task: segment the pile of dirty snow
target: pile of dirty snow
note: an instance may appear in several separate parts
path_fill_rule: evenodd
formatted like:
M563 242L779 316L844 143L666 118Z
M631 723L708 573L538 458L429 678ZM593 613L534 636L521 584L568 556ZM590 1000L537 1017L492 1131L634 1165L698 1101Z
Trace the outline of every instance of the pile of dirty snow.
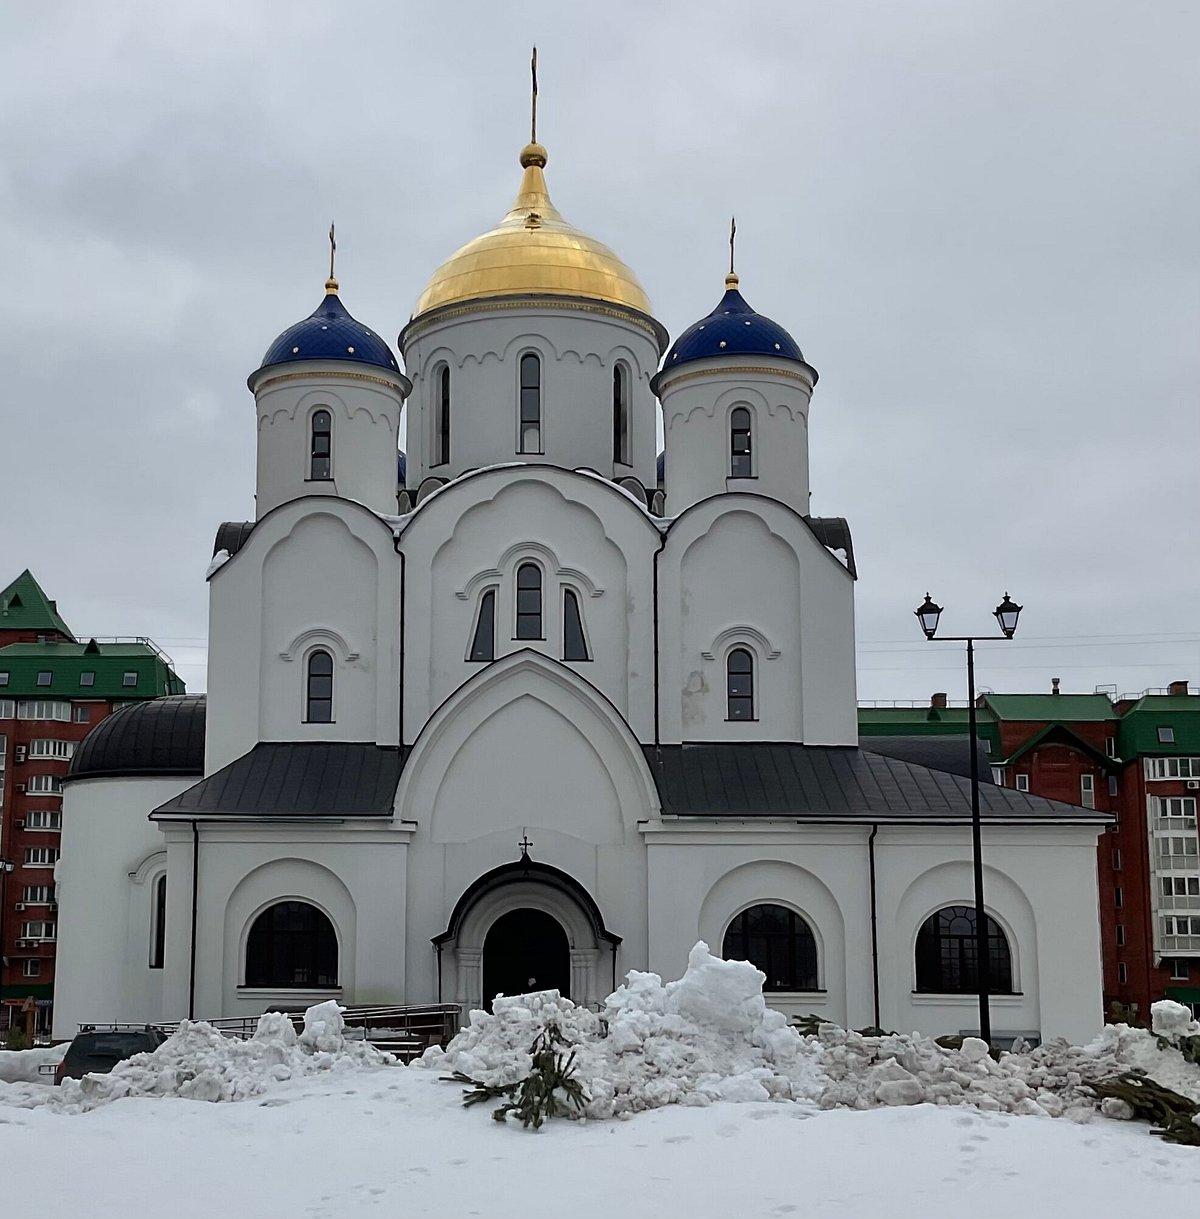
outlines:
M575 1072L589 1098L583 1114L597 1118L620 1116L669 1104L706 1105L716 1100L812 1099L819 1096L826 1082L819 1064L819 1048L790 1029L785 1016L767 1007L762 992L763 974L747 962L725 962L711 956L705 944L699 942L691 952L684 977L664 984L658 974L630 971L625 985L609 996L600 1015L578 1007L554 991L494 1000L494 1015L477 1010L445 1051L433 1046L414 1065L462 1073L494 1087L518 1082L531 1072L531 1046L540 1033L553 1024L576 1052Z
M108 1074L89 1074L78 1080L67 1079L55 1089L0 1089L0 1099L27 1108L46 1106L68 1112L85 1112L124 1097L180 1097L207 1102L240 1100L262 1094L273 1085L293 1078L392 1064L396 1060L365 1042L347 1041L340 1006L331 1000L306 1010L303 1031L297 1034L289 1016L270 1012L260 1017L255 1034L247 1040L231 1039L206 1022L182 1022L178 1030L153 1052L139 1054L119 1063Z
M583 1116L605 1118L673 1104L705 1105L715 1101L809 1100L826 1109L914 1105L968 1106L987 1111L1089 1120L1098 1107L1086 1084L1137 1070L1180 1093L1200 1101L1200 1068L1175 1049L1180 1039L1200 1032L1186 1008L1166 1000L1154 1005L1154 1032L1118 1025L1109 1027L1087 1047L1075 1047L1062 1040L992 1059L985 1041L968 1037L955 1049L918 1034L869 1036L822 1023L816 1036L804 1036L764 1003L763 974L748 962L718 960L700 942L692 949L684 977L664 984L657 974L632 971L598 1016L549 991L495 1000L493 1015L478 1010L445 1050L431 1048L416 1065L462 1074L487 1085L503 1086L524 1080L532 1069L531 1046L540 1033L554 1025L576 1055L575 1074L590 1098Z
M45 1081L46 1077L41 1074L40 1069L43 1065L56 1066L61 1060L66 1049L65 1045L46 1047L37 1047L20 1051L0 1051L0 1083L21 1083Z

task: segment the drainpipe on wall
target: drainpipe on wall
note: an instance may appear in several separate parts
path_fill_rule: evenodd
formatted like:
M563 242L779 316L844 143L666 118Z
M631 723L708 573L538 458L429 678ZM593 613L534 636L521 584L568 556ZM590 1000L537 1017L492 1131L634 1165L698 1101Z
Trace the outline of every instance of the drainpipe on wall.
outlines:
M666 543L667 535L663 533L654 556L653 569L652 611L653 615L653 687L654 744L657 748L660 744L660 657L659 634L660 630L659 613L659 559ZM615 947L614 949L614 990L615 988Z
M879 827L877 823L872 825L868 841L869 870L871 945L873 1001L873 1021L876 1028L881 1027L878 938L877 895L875 842Z
M188 1019L195 1019L195 1003L197 956L197 935L199 838L198 823L194 818L191 822L193 843L190 948Z

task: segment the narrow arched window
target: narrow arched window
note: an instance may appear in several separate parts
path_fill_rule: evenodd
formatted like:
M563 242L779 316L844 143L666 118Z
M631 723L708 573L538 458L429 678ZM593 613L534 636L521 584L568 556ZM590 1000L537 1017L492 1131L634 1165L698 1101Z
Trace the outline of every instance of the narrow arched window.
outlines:
M743 648L734 648L727 657L727 720L751 720L755 719L754 702L754 687L753 658L750 652Z
M583 628L578 596L574 589L564 589L563 628L563 656L565 660L584 661L589 659Z
M730 478L747 478L752 476L752 457L751 416L749 410L743 407L737 407L730 414Z
M307 666L306 723L329 723L333 721L332 710L333 680L333 659L329 652L322 650L316 650L309 655Z
M330 411L320 408L311 415L310 480L327 480L331 478L332 421Z
M979 986L977 962L976 913L974 906L959 905L946 907L931 915L919 929L916 942L916 988L918 992L949 993L976 993ZM1012 993L1012 970L1010 949L1003 931L995 920L986 916L989 993Z
M492 661L495 657L495 611L496 589L487 589L481 598L469 656L469 661Z
M437 396L434 443L433 465L447 464L450 460L451 396L450 382L451 374L448 365L441 365L437 375Z
M614 463L630 465L630 446L629 425L630 421L629 390L629 375L627 367L623 364L619 363L614 366L613 375L613 459Z
M542 618L542 570L534 563L525 563L518 568L516 582L517 609L516 634L517 639L543 639Z
M338 945L333 925L324 913L305 901L283 901L269 907L256 918L249 931L246 950L245 985L249 987L300 988L325 988L338 986Z
M164 968L165 950L166 906L166 891L167 877L165 873L156 878L152 893L151 934L149 968L160 969Z
M722 955L726 960L748 960L765 974L764 992L810 991L818 989L817 950L813 933L804 918L789 908L770 903L751 906L733 919L724 937Z
M541 427L541 360L535 353L525 353L520 361L520 453L536 454L542 452Z

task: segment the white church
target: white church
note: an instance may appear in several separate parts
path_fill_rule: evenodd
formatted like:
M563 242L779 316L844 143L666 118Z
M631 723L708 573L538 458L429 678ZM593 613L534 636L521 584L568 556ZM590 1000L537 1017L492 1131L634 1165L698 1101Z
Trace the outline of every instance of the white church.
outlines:
M522 178L511 210L434 271L393 349L344 307L332 272L317 310L278 336L249 380L257 423L256 520L220 525L211 569L208 693L129 705L99 724L74 756L64 801L55 1036L70 1037L78 1022L245 1016L334 997L346 1004L488 1003L494 995L554 986L580 1004L598 1004L630 968L678 976L695 940L761 967L773 1006L842 1023L941 1033L978 1029L968 782L959 764L921 765L893 741L890 755L859 747L856 719L853 546L845 520L811 513L808 472L809 410L818 375L785 327L752 309L731 272L716 307L671 342L634 274L610 249L564 220L547 193L545 148L533 142L521 151ZM988 784L982 796L994 1036L1088 1037L1102 1021L1096 856L1105 816Z

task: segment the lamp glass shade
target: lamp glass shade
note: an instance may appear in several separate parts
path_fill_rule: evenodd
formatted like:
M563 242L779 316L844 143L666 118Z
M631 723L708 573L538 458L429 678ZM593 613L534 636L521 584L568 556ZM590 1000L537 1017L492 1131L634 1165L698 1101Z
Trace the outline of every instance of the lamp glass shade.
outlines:
M935 635L943 608L933 602L927 592L924 602L915 611L923 631L929 639L933 639Z
M1014 603L1006 592L1003 600L994 612L996 618L1004 635L1011 638L1015 632L1019 616L1023 607Z

